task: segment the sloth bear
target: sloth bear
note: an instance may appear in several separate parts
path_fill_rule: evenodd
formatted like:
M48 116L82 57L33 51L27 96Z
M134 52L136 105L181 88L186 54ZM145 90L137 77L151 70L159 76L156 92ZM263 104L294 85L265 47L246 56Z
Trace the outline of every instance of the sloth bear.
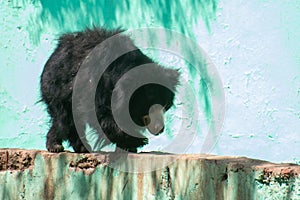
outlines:
M105 144L115 143L117 147L130 152L137 152L137 148L143 146L148 143L148 139L140 133L131 134L126 132L119 128L113 116L111 105L113 91L116 90L117 96L121 98L127 92L125 87L121 87L115 88L118 82L121 78L130 81L133 75L127 72L141 65L150 64L148 67L154 73L140 74L135 74L141 78L148 76L159 77L159 79L168 82L172 88L155 83L145 84L134 91L127 106L122 100L117 102L118 106L128 107L132 121L139 127L138 133L147 128L152 134L157 135L163 131L164 127L164 120L163 115L173 104L175 87L178 85L179 74L177 70L169 69L163 67L155 62L144 54L134 44L130 37L126 36L121 29L109 30L94 27L80 32L70 33L66 33L59 38L57 47L46 63L41 76L41 101L45 103L49 114L51 118L51 127L47 135L46 148L51 152L64 152L63 141L68 141L73 148L75 152L88 152L79 136L75 126L72 110L72 96L74 83L80 67L91 51L98 45L107 39L117 35L121 35L121 44L123 48L128 49L128 52L120 56L111 63L105 70L97 84L95 99L95 110L99 124L105 135L100 135ZM108 53L114 54L108 49L111 47L105 47L105 51L99 52L100 58L105 59ZM97 67L105 67L101 65Z

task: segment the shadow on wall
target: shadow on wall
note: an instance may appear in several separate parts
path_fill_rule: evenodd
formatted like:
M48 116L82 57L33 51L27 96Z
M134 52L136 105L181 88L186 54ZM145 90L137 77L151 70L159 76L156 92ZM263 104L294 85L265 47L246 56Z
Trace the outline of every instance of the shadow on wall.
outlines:
M122 1L114 0L106 0L102 1L92 0L88 1L80 0L75 1L71 0L59 1L61 0L35 0L30 3L40 11L32 14L28 27L28 31L30 31L33 41L37 43L40 41L40 37L43 32L50 29L54 30L59 33L69 31L75 31L84 29L86 27L90 27L94 25L112 28L120 26L126 28L154 27L158 26L178 31L190 37L192 36L192 26L201 18L203 19L208 29L209 29L209 22L214 18L217 7L217 0L198 0L176 1L154 0L134 1L126 0ZM28 4L28 0L23 0L23 3Z
M180 1L151 0L137 1L123 0L125 1L109 0L101 1L91 0L87 2L83 0L74 1L74 0L57 1L49 0L36 0L31 3L40 11L32 13L27 29L30 34L32 42L36 44L40 43L40 38L42 34L50 30L55 34L60 34L69 31L77 31L94 25L99 26L104 26L108 28L122 27L126 29L146 27L162 27L177 31L189 37L193 38L193 26L198 22L201 17L209 31L210 21L214 19L217 8L218 0L188 0L184 2ZM208 95L202 96L204 105L207 109L205 110L210 110ZM207 89L204 83L200 81L200 89L201 93L207 94ZM182 45L184 53L189 55L193 54L192 50ZM203 76L206 76L205 67L202 66L200 70ZM189 71L191 76L196 74L195 70L189 67ZM28 0L23 0L24 3L28 4ZM167 40L173 40L171 35ZM155 39L155 42L159 42L159 39ZM152 38L158 38L154 36Z

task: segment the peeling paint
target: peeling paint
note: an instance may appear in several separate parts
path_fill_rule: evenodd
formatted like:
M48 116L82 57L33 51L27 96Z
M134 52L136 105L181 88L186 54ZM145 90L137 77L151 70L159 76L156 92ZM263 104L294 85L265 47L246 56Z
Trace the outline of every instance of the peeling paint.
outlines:
M71 161L69 167L74 169L78 171L78 170L82 170L85 174L90 174L94 172L96 167L100 165L104 165L103 166L107 165L108 159L105 155L104 159L98 158L93 155L88 155L88 154L81 158L75 161Z
M33 160L34 162L35 155L32 154L27 152L24 153L20 151L16 151L12 153L8 150L4 151L1 151L0 154L0 171L9 170L22 170L27 169L33 165Z

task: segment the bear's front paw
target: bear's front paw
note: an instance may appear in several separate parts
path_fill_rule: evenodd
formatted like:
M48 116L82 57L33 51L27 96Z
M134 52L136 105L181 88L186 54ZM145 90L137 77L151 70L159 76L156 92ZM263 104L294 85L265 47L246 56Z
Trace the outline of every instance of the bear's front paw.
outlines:
M143 145L145 145L149 143L149 139L147 138L143 138Z
M133 153L137 153L137 148L131 147L116 147L115 152L116 153L130 153L128 152Z
M47 145L47 150L50 152L56 153L63 152L64 151L64 147L62 145L58 144L53 144L55 145Z

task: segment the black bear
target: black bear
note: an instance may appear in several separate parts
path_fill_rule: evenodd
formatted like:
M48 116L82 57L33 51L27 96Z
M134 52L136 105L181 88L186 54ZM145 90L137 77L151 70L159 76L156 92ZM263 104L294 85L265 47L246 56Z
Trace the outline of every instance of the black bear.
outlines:
M100 136L106 144L113 143L118 147L124 150L132 152L137 152L137 148L142 146L148 143L148 139L141 134L138 138L129 133L125 132L119 128L114 119L111 106L111 97L114 89L121 98L127 91L123 87L115 88L119 80L124 78L130 80L132 74L127 72L141 65L150 64L148 67L154 73L142 74L136 74L139 76L155 76L170 83L172 88L155 83L146 84L135 90L130 99L129 105L122 105L123 101L118 102L119 106L128 106L132 121L140 127L140 132L147 127L152 134L156 135L162 132L164 127L163 114L166 111L173 105L174 95L174 91L178 83L179 75L178 70L168 69L163 67L152 60L136 47L130 37L126 36L121 29L110 30L95 27L80 32L70 33L66 33L59 38L57 47L45 65L41 77L41 100L46 104L48 112L51 118L51 127L47 135L46 148L51 152L58 152L65 151L61 141L69 141L75 152L87 152L87 149L79 137L75 125L72 110L72 97L74 82L79 69L82 64L92 50L98 45L107 39L117 35L122 35L122 46L129 51L120 56L116 59L106 68L99 81L95 96L95 111L97 115L97 119L106 137ZM104 58L109 51L99 53ZM154 111L150 110L154 107Z

